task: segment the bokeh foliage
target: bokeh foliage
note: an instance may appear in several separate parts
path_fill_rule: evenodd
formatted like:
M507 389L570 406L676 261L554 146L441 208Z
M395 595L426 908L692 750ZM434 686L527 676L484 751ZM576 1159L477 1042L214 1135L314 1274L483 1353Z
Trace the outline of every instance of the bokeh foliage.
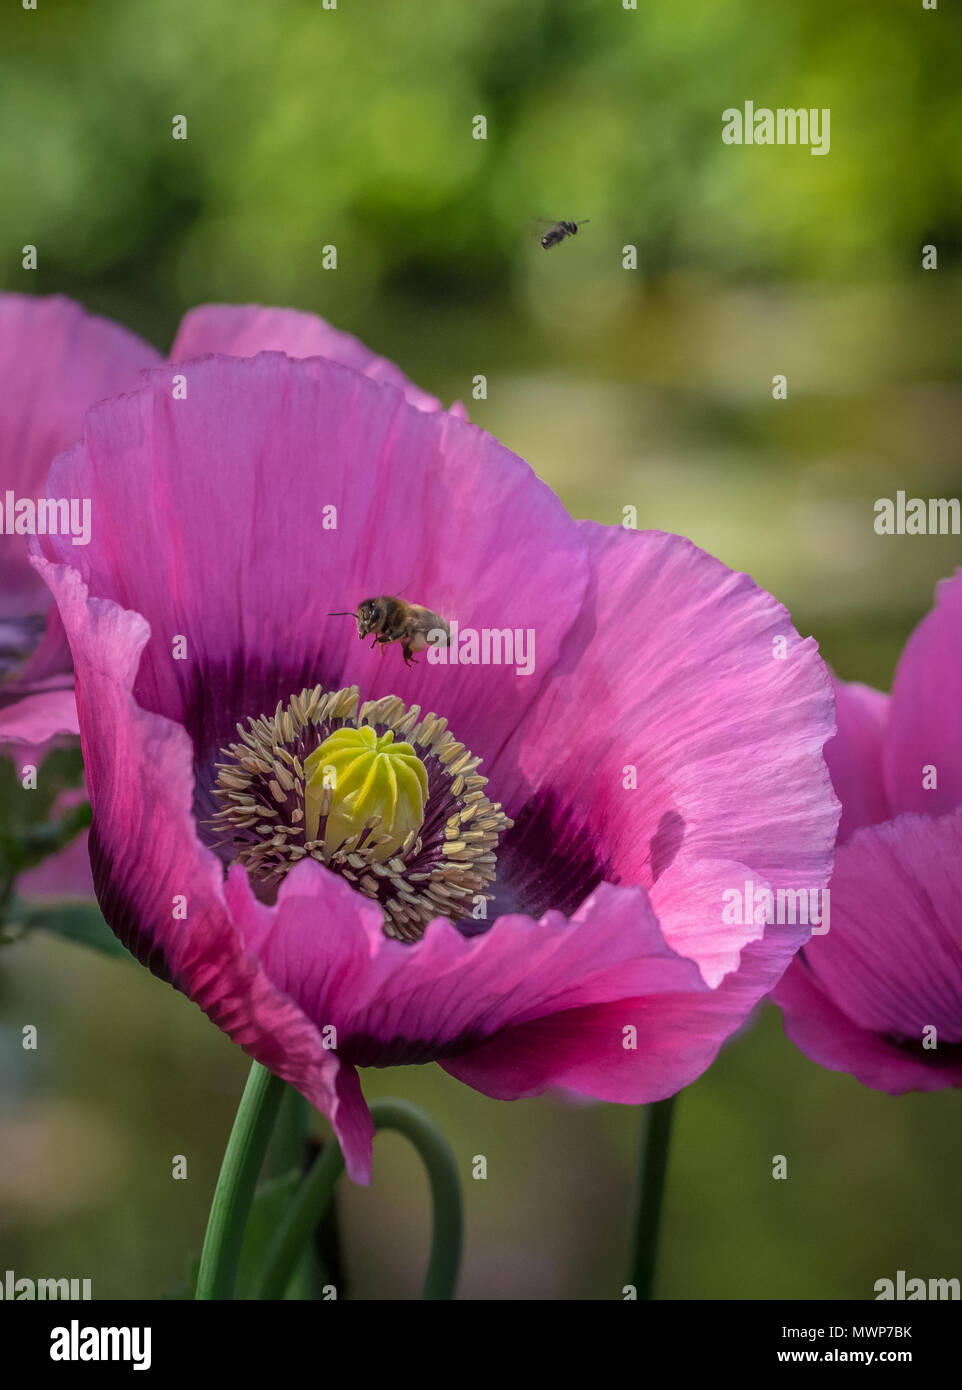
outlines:
M872 502L896 492L958 495L961 406L957 304L962 233L960 22L956 6L925 12L917 0L640 0L635 12L612 0L343 0L333 12L309 0L39 0L38 11L0 10L0 274L6 289L69 293L166 347L185 308L208 299L278 303L316 311L360 336L532 461L575 513L614 523L634 504L641 524L683 532L776 592L842 675L887 686L902 642L960 556L958 537L877 537ZM140 969L40 935L3 951L0 990L0 1270L94 1276L96 1296L156 1296L177 1287L200 1240L209 1197L246 1061L186 1002ZM812 1065L786 1042L770 1010L681 1101L667 1217L663 1293L679 1297L870 1297L874 1280L902 1268L921 1276L957 1276L962 1140L955 1094L886 1098ZM469 1220L464 1292L473 1297L619 1297L639 1116L621 1107L489 1102L429 1067L365 1077L368 1094L402 1093L433 1110L463 1159ZM401 1139L379 1139L375 1190L344 1194L349 1259L358 1294L413 1295L427 1247L424 1185ZM831 108L831 151L722 145L721 110L744 103ZM532 216L592 218L578 238L546 256L528 234ZM24 1054L19 1029L38 1024L42 1047ZM470 1181L472 1155L489 1155L489 1181ZM188 1155L188 1182L170 1180L174 1153ZM938 244L939 271L920 270L925 243ZM789 1157L788 1183L769 1177L775 1153ZM772 402L771 377L787 374L789 399ZM21 246L38 246L39 270L21 269ZM638 246L639 270L622 269L623 245ZM171 140L173 116L187 116L188 140ZM474 115L487 116L488 140L470 138ZM470 398L475 374L488 377L488 399ZM644 629L643 595L624 640ZM337 271L321 266L327 244L338 246Z
M638 292L639 279L623 275L612 247L637 244L645 282L676 270L724 281L823 278L849 284L915 274L920 241L962 242L962 167L957 140L962 114L957 58L961 21L951 6L929 13L898 0L819 0L763 7L750 0L650 0L627 12L617 0L417 0L345 0L332 12L315 0L206 0L43 0L35 14L8 5L0 18L0 265L7 280L19 270L19 245L29 241L42 249L35 287L133 299L145 328L170 331L178 309L206 298L259 298L319 308L350 323L390 292L469 305L510 294L514 308L536 314L549 266L527 252L523 234L529 216L592 218L593 234L566 268L569 298L583 291L608 327ZM831 108L831 155L773 147L733 149L722 144L720 112L750 97L757 105ZM337 276L320 270L320 248L332 242L342 251ZM488 119L488 140L470 139L472 117L482 112ZM173 115L188 117L188 140L171 140Z

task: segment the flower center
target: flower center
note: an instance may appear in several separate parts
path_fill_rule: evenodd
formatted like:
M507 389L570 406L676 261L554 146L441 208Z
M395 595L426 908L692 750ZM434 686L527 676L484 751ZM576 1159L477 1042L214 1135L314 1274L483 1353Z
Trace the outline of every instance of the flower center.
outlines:
M408 742L395 743L393 728L380 735L369 725L357 728L343 727L331 734L304 760L305 788L305 834L309 840L317 839L326 790L332 792L326 817L323 845L329 857L362 825L376 818L380 842L374 857L382 862L394 856L410 833L419 831L423 823L428 787L426 768Z
M314 857L384 908L384 932L405 942L419 939L430 919L443 915L455 922L486 917L487 887L495 880L497 839L512 823L484 793L487 780L476 772L481 762L447 731L447 722L391 696L359 706L357 687L326 694L318 686L278 705L274 715L248 720L249 727L237 726L242 741L223 750L228 761L219 764L214 794L221 807L212 820L254 880L277 884L301 858Z

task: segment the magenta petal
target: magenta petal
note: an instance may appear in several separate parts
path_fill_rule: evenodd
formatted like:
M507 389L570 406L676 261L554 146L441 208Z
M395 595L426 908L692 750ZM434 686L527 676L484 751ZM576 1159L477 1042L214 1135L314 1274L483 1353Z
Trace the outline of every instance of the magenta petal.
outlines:
M833 1002L800 958L786 973L772 997L782 1010L785 1034L811 1060L830 1070L849 1073L865 1086L894 1095L916 1090L926 1091L962 1086L962 1061L951 1061L935 1066L909 1056L881 1034L859 1027Z
M798 637L785 610L747 576L734 573L686 540L656 532L640 533L582 523L592 565L590 589L545 692L494 765L492 779L522 829L531 822L547 826L528 854L550 857L566 832L565 846L593 845L597 872L610 881L653 887L682 852L687 865L732 863L775 888L821 889L829 879L838 813L821 747L834 729L832 687L813 640ZM693 922L706 909L703 886L694 867L689 881L677 876L678 900L658 900L669 944L699 959ZM706 925L705 946L709 956L738 946L734 937L720 949L717 914ZM669 905L686 924L687 946L674 941ZM520 829L506 837L506 869Z
M882 751L889 711L889 697L869 686L835 680L837 735L826 744L825 755L835 790L842 803L842 814L839 830L839 843L844 844L860 826L879 823L889 818L890 812L884 785Z
M170 355L170 361L177 363L211 354L252 357L263 351L281 351L294 358L323 357L353 368L373 379L397 387L411 404L425 411L441 410L441 402L411 383L392 362L373 353L357 338L333 327L318 316L296 310L247 306L208 304L190 311L182 321Z
M90 841L95 886L105 917L122 942L143 962L194 1000L222 1030L258 1061L296 1087L338 1127L341 1101L337 1086L338 1058L325 1048L314 1024L270 982L260 964L248 954L227 910L221 863L198 840L192 814L193 774L191 742L182 728L137 706L130 691L149 632L143 618L102 600L90 599L76 571L36 561L56 597L74 652L78 697L84 712L85 769L94 818ZM370 1158L352 1151L347 1156L353 1178L365 1182ZM354 1114L346 1119L347 1136L363 1132L363 1119ZM349 1085L344 1092L348 1111L357 1108Z
M510 1028L466 1056L442 1064L452 1075L490 1096L505 1100L534 1095L553 1085L608 1101L639 1104L660 1100L690 1084L711 1064L724 1042L743 1024L785 969L807 933L803 928L769 927L764 940L750 943L741 954L739 969L726 977L717 989L691 987L691 982L676 990L655 991L558 1013ZM625 1045L627 1028L634 1028L634 1049Z
M80 436L85 409L93 402L137 385L141 369L157 364L160 355L128 331L85 312L79 305L63 297L34 298L17 294L0 294L0 461L4 508L10 492L17 501L45 497L47 471L54 456ZM0 742L42 743L59 735L76 735L78 727L70 674L71 661L63 629L48 592L29 563L29 536L0 534L0 626L6 619L11 628L48 617L47 629L33 653L27 645L25 661L0 687Z
M44 497L46 472L54 456L80 437L85 410L94 402L137 386L140 370L160 363L160 354L128 331L108 321L86 313L79 304L60 296L43 298L0 293L0 459L0 479L19 499ZM4 535L0 540L0 614L31 611L28 605L41 602L45 607L50 598L27 561L28 537Z
M688 997L709 994L696 968L667 948L644 892L602 885L570 922L555 912L538 922L519 916L503 916L483 935L468 940L443 918L431 923L422 941L410 947L383 937L380 912L319 865L307 861L287 875L274 908L255 902L242 874L231 872L229 900L249 953L256 956L274 984L313 1018L319 1029L333 1028L341 1058L359 1065L386 1065L449 1059L447 1069L474 1086L474 1059L496 1049L503 1094L513 1093L511 1041L517 1034L523 1056L526 1023L551 1032L551 1017L605 1003L622 1010L626 1024L636 1011L621 1001L644 997L646 1009L659 1010L664 995L679 1009ZM552 1049L534 1090L555 1084L552 1068L561 1064ZM567 1040L586 1062L596 1041L576 1033ZM621 1033L608 1032L605 1056L623 1054ZM684 1042L676 1035L673 1045L689 1058Z
M16 889L18 896L30 900L70 898L92 899L95 895L91 870L87 831L78 836L62 851L45 859L40 865L21 874L17 879Z
M69 688L28 695L0 709L0 744L18 744L37 745L60 736L75 736L80 733L74 690Z
M85 830L60 852L45 859L38 866L18 875L16 886L17 895L30 900L72 898L92 899L95 895L89 855L88 834ZM51 813L53 819L57 819L88 799L85 787L67 789L58 797ZM22 775L23 762L30 759L17 758L20 764L17 775ZM37 764L40 760L34 750L33 757Z
M839 852L831 885L832 911L830 932L805 949L808 966L835 1002L861 1026L921 1040L923 1027L934 1023L945 1042L962 1043L962 810L938 819L908 815L879 826L866 828Z
M814 1060L833 1069L850 1071L866 1084L894 1093L962 1083L962 810L940 818L906 815L884 825L864 828L839 852L831 885L831 931L811 942L773 995L785 1012L786 1033ZM923 1050L923 1029L936 1027L938 1048Z
M936 590L936 605L913 632L903 652L893 686L889 727L884 748L885 780L893 813L912 811L938 816L962 804L962 636L962 570L952 578L941 581ZM936 769L937 786L929 789L923 785L926 767Z
M650 895L662 932L675 951L698 963L702 976L710 987L715 988L726 975L738 967L742 948L750 942L762 938L765 932L765 922L755 923L753 914L742 912L740 920L730 920L731 914L725 914L726 893L737 891L743 899L747 896L746 885L750 880L757 891L769 887L745 866L731 861L714 861L694 859L683 850L654 883Z

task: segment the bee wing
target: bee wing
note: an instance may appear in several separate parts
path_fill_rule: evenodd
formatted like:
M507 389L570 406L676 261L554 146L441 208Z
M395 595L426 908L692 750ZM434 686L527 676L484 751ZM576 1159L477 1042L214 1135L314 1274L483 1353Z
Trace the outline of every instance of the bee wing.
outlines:
M527 237L532 240L540 240L543 235L554 226L558 225L558 220L538 217L533 217L529 219L527 226Z
M411 634L419 633L425 637L433 631L442 630L449 635L449 628L445 619L435 612L419 605L412 605L406 630ZM447 636L445 641L439 645L447 645Z

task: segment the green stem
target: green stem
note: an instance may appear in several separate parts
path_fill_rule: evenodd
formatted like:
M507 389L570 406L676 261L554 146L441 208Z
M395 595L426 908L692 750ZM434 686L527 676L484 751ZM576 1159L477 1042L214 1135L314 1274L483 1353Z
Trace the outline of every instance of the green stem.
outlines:
M286 1086L265 1160L264 1173L268 1178L288 1177L295 1172L299 1183L307 1169L306 1154L309 1132L309 1104L292 1086ZM320 1297L320 1291L327 1279L321 1277L314 1251L308 1247L304 1252L287 1292L287 1298L314 1301Z
M450 1300L454 1295L462 1244L463 1219L460 1182L456 1162L443 1134L421 1110L397 1098L374 1101L370 1107L376 1130L395 1129L410 1140L424 1161L431 1188L433 1207L432 1250L421 1298L428 1300ZM268 1252L260 1285L255 1296L260 1299L282 1299L302 1248L321 1219L344 1167L343 1155L337 1142L329 1141L324 1148L291 1203Z
M210 1211L200 1263L195 1298L199 1300L232 1299L238 1262L254 1192L286 1084L258 1063L253 1062L224 1156Z
M662 1206L668 1162L673 1113L677 1095L647 1106L644 1137L640 1157L635 1235L631 1281L635 1285L637 1300L650 1300L653 1296Z
M308 1102L292 1087L288 1086L284 1092L266 1157L265 1170L269 1177L283 1177L293 1170L301 1172L303 1165L304 1146L309 1132L308 1117Z

